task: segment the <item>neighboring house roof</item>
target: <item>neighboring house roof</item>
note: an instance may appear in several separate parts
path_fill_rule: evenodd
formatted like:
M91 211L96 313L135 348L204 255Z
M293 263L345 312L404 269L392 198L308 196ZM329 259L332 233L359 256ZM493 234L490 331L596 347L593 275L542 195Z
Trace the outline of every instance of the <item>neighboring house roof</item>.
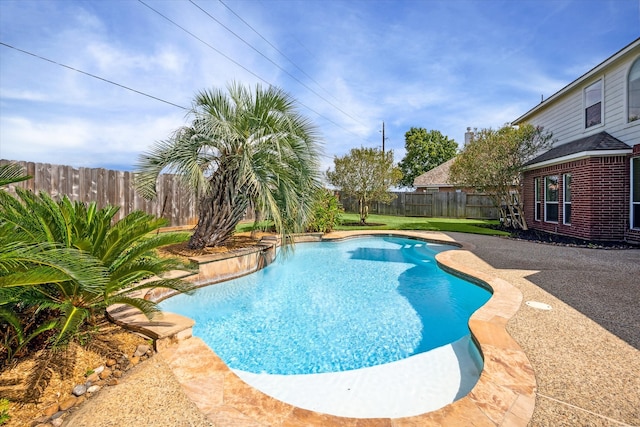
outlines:
M455 157L415 178L413 184L414 187L451 187L454 185L449 181L450 169L455 159Z
M513 122L513 124L518 124L527 121L527 119L538 111L562 96L574 88L593 76L600 73L604 69L640 45L640 37L607 59L560 90L528 111Z
M524 164L525 167L535 165L539 166L558 162L558 160L567 161L589 156L609 154L623 154L632 152L631 147L618 139L603 131L597 134L578 139L574 141L555 147Z

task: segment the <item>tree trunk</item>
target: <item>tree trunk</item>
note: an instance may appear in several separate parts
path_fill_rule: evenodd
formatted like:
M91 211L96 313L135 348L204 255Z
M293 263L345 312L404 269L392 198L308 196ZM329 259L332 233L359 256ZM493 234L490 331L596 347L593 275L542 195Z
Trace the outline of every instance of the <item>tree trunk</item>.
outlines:
M199 203L199 218L193 234L188 244L189 249L202 249L207 246L221 246L234 234L236 226L243 218L250 200L241 190L236 188L237 173L219 170L213 177L209 194L202 197Z
M366 225L366 219L368 215L368 207L366 203L366 199L364 198L359 198L359 209L360 221L361 225Z

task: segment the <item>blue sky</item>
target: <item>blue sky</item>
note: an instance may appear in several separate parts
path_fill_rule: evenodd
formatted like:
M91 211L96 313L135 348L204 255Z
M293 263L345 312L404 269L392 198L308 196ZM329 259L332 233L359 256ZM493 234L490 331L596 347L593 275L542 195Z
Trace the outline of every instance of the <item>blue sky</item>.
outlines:
M133 171L138 155L188 121L182 107L189 107L196 92L205 88L224 87L230 82L273 84L284 89L301 103L301 112L311 118L323 135L323 170L332 165L332 159L355 147L381 147L381 123L385 121L386 149L393 149L396 162L404 156L404 135L412 126L438 130L462 145L466 127L498 127L513 120L640 36L640 0L425 0L421 1L331 0L146 0L58 1L0 0L0 42L178 105L170 105L0 44L0 158ZM159 14L181 25L180 29Z

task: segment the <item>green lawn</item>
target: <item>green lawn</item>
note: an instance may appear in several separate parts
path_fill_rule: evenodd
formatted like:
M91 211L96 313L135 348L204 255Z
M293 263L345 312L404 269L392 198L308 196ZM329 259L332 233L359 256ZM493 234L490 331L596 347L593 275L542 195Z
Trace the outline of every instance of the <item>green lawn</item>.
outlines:
M451 231L477 234L492 235L502 235L509 236L508 232L493 229L485 226L490 225L498 225L499 221L464 219L438 218L408 217L379 215L371 214L366 221L371 224L383 224L381 225L369 225L365 226L353 225L339 225L335 230L417 230L440 231ZM352 213L344 213L342 216L342 224L359 223L359 215ZM236 231L241 232L251 231L254 222L244 221L237 226Z
M499 221L466 219L438 218L410 217L390 216L370 214L367 219L367 222L373 224L384 224L375 226L341 225L335 228L338 230L417 230L440 231L452 231L477 234L494 235L502 235L509 236L508 232L493 229L485 226L490 225L498 225ZM359 222L359 215L352 213L346 213L342 215L342 223L345 224Z

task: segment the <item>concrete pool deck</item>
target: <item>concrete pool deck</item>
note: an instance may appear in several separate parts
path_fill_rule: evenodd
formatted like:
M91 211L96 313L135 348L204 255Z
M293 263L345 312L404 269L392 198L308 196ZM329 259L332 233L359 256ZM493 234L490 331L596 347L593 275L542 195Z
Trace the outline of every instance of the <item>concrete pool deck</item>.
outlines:
M454 233L398 232L436 240L466 242L464 250L446 252L440 262L480 278L492 286L503 287L504 299L493 299L475 314L470 323L471 328L481 345L485 359L485 370L478 385L468 396L440 410L414 417L395 419L351 419L329 416L296 408L266 396L242 382L197 338L188 339L160 354L156 361L139 369L166 379L157 389L146 384L144 390L136 389L135 379L127 380L127 386L106 389L101 397L89 402L67 420L67 425L116 425L131 424L142 425L217 425L228 426L307 425L488 425L640 425L640 399L637 392L640 387L640 351L613 333L633 342L639 328L638 306L640 267L640 250L610 251L557 247L490 237ZM168 391L186 394L194 405L176 408ZM522 303L530 300L545 302L553 308L548 311L537 310ZM110 409L108 421L101 422L95 415ZM165 423L176 411L180 412L179 423ZM505 325L513 338L502 332ZM170 368L173 376L167 376L164 371ZM125 418L131 411L136 418ZM583 301L576 311L577 301ZM162 403L154 406L155 399Z

